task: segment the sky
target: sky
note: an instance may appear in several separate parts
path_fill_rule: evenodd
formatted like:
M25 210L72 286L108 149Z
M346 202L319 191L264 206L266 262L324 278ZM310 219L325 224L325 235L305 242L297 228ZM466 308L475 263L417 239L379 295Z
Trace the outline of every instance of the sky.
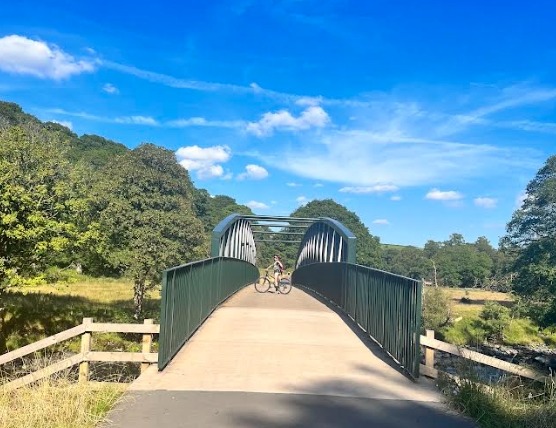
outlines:
M312 199L331 198L352 210L383 243L423 246L427 240L446 241L451 233L461 233L469 243L484 235L496 247L508 221L525 196L525 187L549 156L556 154L556 2L540 0L529 2L506 0L450 2L444 0L400 1L303 0L111 1L22 0L3 4L0 13L0 99L19 103L23 109L45 121L57 121L80 134L98 134L133 148L146 141L172 149L197 186L213 195L226 194L251 207L256 214L287 215Z

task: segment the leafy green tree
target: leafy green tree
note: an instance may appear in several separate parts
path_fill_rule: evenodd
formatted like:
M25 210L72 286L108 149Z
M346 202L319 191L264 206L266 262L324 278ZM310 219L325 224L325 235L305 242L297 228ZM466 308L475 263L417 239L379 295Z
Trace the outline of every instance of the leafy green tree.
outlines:
M486 333L488 338L500 341L503 340L503 333L504 331L510 323L511 317L510 309L503 306L496 302L487 302L484 306L479 316L482 322L482 326Z
M513 285L514 290L520 295L527 296L529 300L537 304L536 317L538 322L544 325L556 325L556 155L549 158L526 188L527 197L520 208L516 210L507 226L507 233L501 242L504 249L515 258L511 268L517 275Z
M431 276L432 266L429 260L424 256L424 251L419 248L411 246L404 247L398 246L384 246L382 252L384 269L390 272L401 275L420 280L424 278L430 278Z
M375 268L382 268L381 250L379 238L370 234L368 229L356 214L331 199L314 200L292 212L292 217L329 217L338 221L348 228L357 238L356 245L356 253L357 263Z
M160 283L162 269L205 257L208 251L207 241L200 221L195 217L193 209L194 189L186 170L177 163L173 152L150 144L144 144L131 151L127 152L116 158L100 171L99 178L93 188L92 212L97 213L100 229L106 234L97 247L99 255L108 267L118 273L130 277L134 283L135 317L141 317L145 292Z
M212 198L205 189L198 189L194 191L193 200L193 205L196 215L203 223L206 232L210 233L219 222L229 215L234 213L246 215L253 215L252 209L244 205L238 204L236 200L228 196L222 195L217 195Z
M56 139L49 133L31 133L18 127L12 127L0 131L0 226L0 283L15 284L38 275L45 269L49 262L74 247L76 238L79 233L71 207L70 165L65 157L67 143Z
M424 288L423 303L423 310L422 315L424 328L434 330L438 332L450 323L452 312L452 303L449 295L444 288L429 287Z

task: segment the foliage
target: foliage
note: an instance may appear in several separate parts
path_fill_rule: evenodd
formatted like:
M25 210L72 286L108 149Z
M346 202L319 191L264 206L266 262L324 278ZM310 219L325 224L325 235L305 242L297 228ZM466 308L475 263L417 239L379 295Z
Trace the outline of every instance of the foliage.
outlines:
M492 283L501 284L504 280L502 272L507 259L498 251L494 249L485 237L479 237L475 243L466 243L461 234L453 233L447 241L439 242L428 240L423 249L414 247L386 246L383 252L383 258L384 268L389 271L417 279L424 279L433 283L447 286L468 287L491 287Z
M486 339L487 334L483 327L481 320L476 317L466 317L441 331L446 341L459 346L464 345L478 346L478 345L483 343Z
M423 308L423 324L424 328L439 331L445 326L449 324L451 316L451 302L448 294L444 289L440 288L427 287L424 289Z
M72 139L69 152L69 158L74 163L80 162L94 167L95 168L100 168L106 164L115 157L125 153L128 149L123 145L96 135L89 135L85 134L77 139Z
M173 152L150 144L144 144L131 151L127 152L111 161L100 173L99 178L92 188L91 207L91 217L96 216L104 235L102 242L98 245L98 252L107 267L132 279L134 283L136 312L137 317L141 316L144 292L160 283L160 274L163 269L206 256L208 251L207 242L201 222L194 215L192 206L193 186L186 171L177 163Z
M439 384L449 402L458 410L477 421L478 425L483 428L553 428L556 415L556 387L553 379L549 379L544 385L518 383L515 378L504 378L488 386L481 384L470 372L457 373L460 378L458 381L444 377L440 379Z
M14 285L41 273L47 265L59 256L72 250L78 234L73 208L70 197L72 189L68 179L70 172L69 164L65 157L66 146L64 142L53 138L48 134L34 133L14 127L0 131L0 206L0 252L2 259L0 266L0 283Z
M0 101L0 129L12 127L17 126L24 124L33 124L37 125L41 123L38 119L31 115L24 113L21 107L15 103Z
M507 227L507 233L501 243L506 252L515 258L511 270L518 274L514 284L515 293L528 297L533 304L538 304L535 312L537 321L544 325L556 325L556 217L555 213L556 201L556 155L550 157L526 188L526 197L521 207L515 211Z
M405 276L416 279L429 278L431 277L432 264L425 256L423 250L412 246L402 247L388 246L383 246L382 255L383 263L389 272Z
M92 281L82 281L70 284L58 284L54 286L40 286L33 288L12 288L3 295L0 313L0 354L15 349L82 323L84 317L92 317L99 322L129 323L134 321L134 311L132 286L131 282L103 279L96 279ZM112 335L97 334L94 342L107 351L125 348L138 336L117 334ZM147 295L144 305L144 314L146 318L153 318L157 323L160 313L159 292L154 292ZM79 351L79 342L75 342L75 351Z
M530 319L523 318L519 319L512 319L506 326L503 332L503 340L504 344L512 346L517 345L522 345L524 346L543 343L545 342L550 342L544 339L539 330L538 326L534 325Z
M487 334L487 338L497 340L502 340L504 336L504 331L510 323L510 310L496 302L486 302L479 316L482 321L483 327Z
M356 246L356 263L375 268L382 268L381 250L379 238L370 234L367 228L356 214L331 199L324 200L314 200L299 208L291 214L294 217L329 217L340 222L352 232L357 237Z
M206 232L210 233L219 222L229 215L234 213L246 215L253 215L252 210L247 206L238 204L235 199L224 195L217 195L212 198L205 189L198 189L194 192L193 199L193 207L198 218L203 220L204 227Z

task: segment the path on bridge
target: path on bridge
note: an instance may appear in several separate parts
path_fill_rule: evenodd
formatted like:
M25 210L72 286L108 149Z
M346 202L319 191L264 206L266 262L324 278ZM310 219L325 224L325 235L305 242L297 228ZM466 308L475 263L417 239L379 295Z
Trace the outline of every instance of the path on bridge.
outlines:
M257 294L252 287L247 287L231 298L212 314L162 373L152 368L132 385L123 400L109 416L111 427L155 428L184 427L269 427L282 428L311 426L320 427L351 427L362 426L385 427L473 427L470 422L447 411L432 383L424 379L416 383L405 377L371 340L367 339L326 305L297 288L288 295Z

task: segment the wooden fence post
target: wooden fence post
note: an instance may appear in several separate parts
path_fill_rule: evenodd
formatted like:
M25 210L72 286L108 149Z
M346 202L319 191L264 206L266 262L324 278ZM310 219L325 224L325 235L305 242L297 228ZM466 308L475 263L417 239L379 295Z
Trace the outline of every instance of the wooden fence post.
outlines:
M84 334L83 332L81 343L81 353L83 358L91 349L91 337L92 333L86 330ZM79 382L85 382L89 380L89 361L81 361L79 368ZM93 323L93 318L83 318L83 324L86 328L91 326L89 325Z
M434 370L434 357L435 353L434 349L427 347L425 347L425 366L429 367ZM426 333L426 337L429 338L434 339L435 335L435 334L434 330L428 330L427 328Z
M152 342L152 334L150 333L144 333L142 339L142 354L146 354L151 352ZM142 373L148 368L150 364L148 363L141 363L141 373ZM144 324L148 325L152 325L153 323L153 319L145 319Z

